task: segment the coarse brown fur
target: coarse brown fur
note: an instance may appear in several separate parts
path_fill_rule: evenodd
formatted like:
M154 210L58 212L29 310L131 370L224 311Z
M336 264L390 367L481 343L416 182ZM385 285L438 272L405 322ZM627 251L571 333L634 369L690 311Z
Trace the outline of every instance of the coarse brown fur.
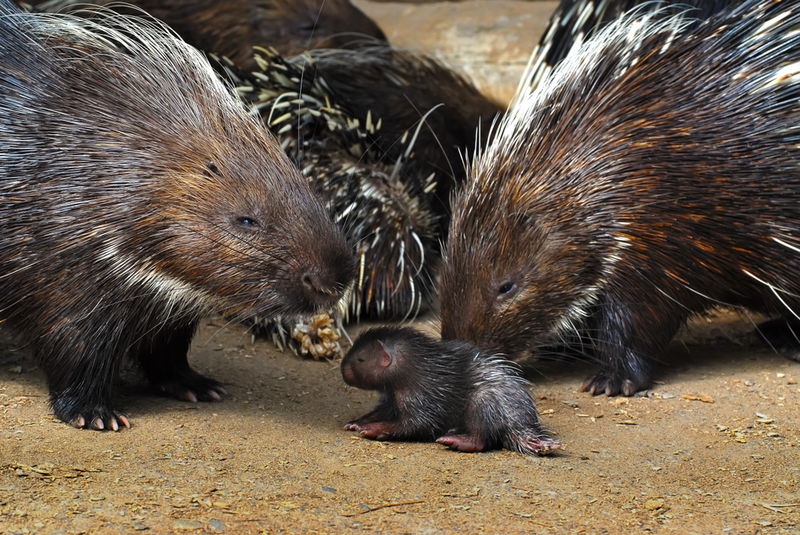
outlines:
M191 401L219 399L224 392L217 382L197 374L187 365L187 349L200 316L218 310L235 317L309 312L338 300L352 276L351 250L308 185L267 131L248 116L230 88L224 87L202 55L161 26L105 12L91 21L68 16L20 14L5 0L0 0L0 241L0 305L2 320L13 326L36 353L47 376L54 410L58 418L83 428L114 429L129 423L112 402L114 376L126 356L138 360L157 391Z
M374 22L348 0L128 0L124 3L133 5L169 25L186 41L199 49L229 57L239 66L249 69L256 67L252 54L252 46L271 46L286 55L293 55L314 48L345 48L366 38L385 40L384 34ZM30 2L39 8L48 10L65 9L90 3L112 7L126 13L136 12L124 9L118 0L50 0L43 2Z
M800 319L800 177L797 128L798 120L800 38L794 28L800 23L799 1L749 0L736 9L697 24L688 13L661 17L638 13L613 23L570 55L537 90L519 100L473 168L467 185L456 201L441 283L442 336L468 339L511 354L576 337L590 344L601 371L583 386L588 392L630 395L650 384L652 364L688 316L721 304L760 310L796 325Z

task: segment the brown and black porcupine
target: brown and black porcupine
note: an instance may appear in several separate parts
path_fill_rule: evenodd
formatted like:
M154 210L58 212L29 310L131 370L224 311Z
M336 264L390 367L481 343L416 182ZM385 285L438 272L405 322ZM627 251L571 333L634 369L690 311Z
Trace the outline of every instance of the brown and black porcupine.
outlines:
M308 185L267 131L248 115L232 90L222 85L204 56L159 25L108 13L89 21L69 16L20 13L6 0L0 0L0 301L1 320L13 327L36 352L47 377L53 408L57 417L76 426L115 430L129 422L112 404L113 380L125 356L140 361L148 380L161 392L191 401L219 399L224 392L219 383L193 372L187 361L187 351L199 317L210 311L223 311L235 317L309 312L337 301L352 277L352 251Z
M617 19L630 10L636 8L638 13L650 12L657 16L670 15L675 9L688 10L695 23L700 23L714 14L737 5L741 0L561 0L551 16L548 25L531 57L529 66L521 82L521 87L518 96L523 96L541 84L557 64L567 56L573 47L579 47L607 24ZM670 6L674 9L664 9Z
M798 141L800 82L800 0L751 0L699 23L688 13L632 13L610 24L583 45L572 50L539 88L517 100L472 168L467 184L455 201L440 288L443 337L464 339L512 354L565 339L573 332L590 341L602 369L582 387L589 392L630 395L650 384L650 367L688 316L721 304L748 308L779 316L796 326L800 320L800 180Z
M452 185L462 182L465 175L458 149L471 152L477 141L476 130L480 124L488 125L501 110L456 72L429 58L374 43L354 50L319 50L288 59L271 50L257 50L258 70L250 74L239 71L230 61L220 60L220 66L239 88L245 101L275 133L284 148L326 202L335 221L343 226L351 242L355 243L359 266L350 308L351 318L396 319L415 315L427 300L432 272L439 258L439 242L445 234L449 213L447 202Z
M118 11L136 14L135 10L125 9L126 5L143 10L170 26L186 41L199 49L229 57L238 65L249 70L256 68L252 53L253 45L273 47L286 55L294 55L313 48L345 48L365 38L385 40L384 34L372 20L348 0L128 0L122 5L118 0L60 0L28 1L39 9L49 11L69 9L89 3L111 7Z
M346 428L372 439L434 440L456 450L474 452L503 447L520 453L545 455L558 448L559 444L542 428L535 405L527 389L528 385L511 362L500 356L488 354L465 342L453 340L435 340L411 328L381 327L370 329L359 337L341 364L342 376L347 384L364 389L381 391L381 399L378 406L368 414L347 424Z

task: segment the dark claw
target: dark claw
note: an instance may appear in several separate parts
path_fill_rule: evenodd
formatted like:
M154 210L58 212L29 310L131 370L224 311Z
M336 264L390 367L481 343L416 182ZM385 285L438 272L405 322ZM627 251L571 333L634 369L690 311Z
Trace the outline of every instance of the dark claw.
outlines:
M589 379L580 387L580 391L589 393L593 396L603 394L610 396L615 396L619 394L630 397L634 395L638 391L646 389L649 385L649 380L644 378L638 379L615 377L609 377L601 373L594 376Z

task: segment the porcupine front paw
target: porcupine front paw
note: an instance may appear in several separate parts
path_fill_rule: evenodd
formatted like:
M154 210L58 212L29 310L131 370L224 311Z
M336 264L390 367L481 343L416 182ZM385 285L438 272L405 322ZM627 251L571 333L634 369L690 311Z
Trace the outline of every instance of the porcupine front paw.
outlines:
M63 421L77 428L91 429L101 431L117 431L123 428L131 428L130 423L126 415L117 411L106 404L86 402L69 395L62 395L53 397L52 404L55 415Z
M650 384L650 380L648 376L643 374L627 374L600 372L587 380L581 387L580 391L589 393L592 395L604 394L608 396L614 396L620 394L627 396L633 396L636 392L646 389Z
M483 451L487 449L487 445L485 441L476 435L458 434L447 434L436 439L436 442L445 446L453 450L472 453Z
M162 395L190 402L205 401L203 402L220 401L227 393L221 383L213 379L204 376L190 369L185 369L155 380L151 380L156 392Z
M385 440L390 438L394 435L395 425L391 422L373 422L364 424L360 424L356 421L348 423L345 429L358 432L363 437L375 440Z

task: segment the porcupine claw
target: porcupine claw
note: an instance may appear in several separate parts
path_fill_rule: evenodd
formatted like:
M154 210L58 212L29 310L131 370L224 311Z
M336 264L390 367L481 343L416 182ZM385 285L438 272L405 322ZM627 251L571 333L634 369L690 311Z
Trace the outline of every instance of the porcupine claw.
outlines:
M600 373L590 378L581 386L580 391L589 393L594 396L602 394L609 396L615 396L620 394L628 397L633 396L637 391L645 389L649 385L649 381L643 378L637 379L614 377L610 377Z

